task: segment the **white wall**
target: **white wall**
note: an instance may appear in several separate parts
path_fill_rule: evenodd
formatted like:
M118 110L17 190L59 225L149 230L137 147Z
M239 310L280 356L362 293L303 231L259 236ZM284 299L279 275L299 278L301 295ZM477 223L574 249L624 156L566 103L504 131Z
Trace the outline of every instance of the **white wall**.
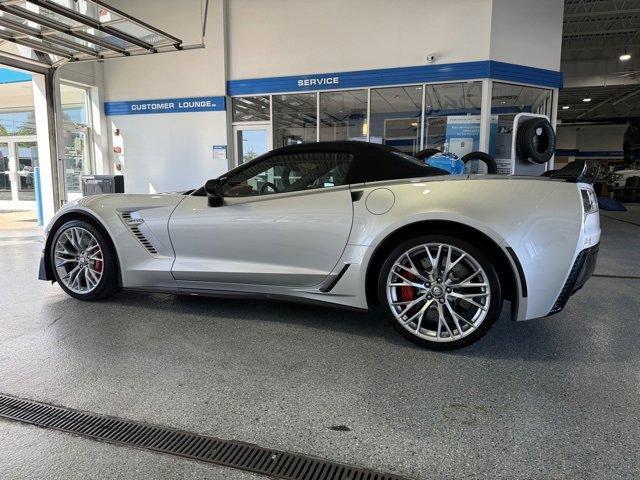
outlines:
M499 61L559 71L562 39L564 0L492 0L490 59Z
M210 0L205 49L109 60L104 63L104 101L114 101L220 95L226 92L226 80L423 65L427 54L436 54L436 64L487 60L491 59L552 69L559 67L562 20L562 0L448 0L348 0ZM109 162L122 165L127 192L165 191L190 188L226 170L227 160L212 160L212 145L229 144L225 111L202 113L114 116L108 118ZM115 6L193 44L201 42L202 0L116 0ZM116 128L122 133L124 148L123 159L112 153L113 144L110 132Z
M187 189L199 186L207 179L217 176L227 170L227 161L215 163L212 158L212 145L227 144L226 112L199 112L191 113L129 115L108 117L110 133L116 128L120 130L124 146L124 156L109 153L113 164L121 164L125 180L125 191L132 193L160 192ZM177 52L109 60L104 63L105 101L116 101L225 95L223 0L210 0L206 41L206 48ZM202 30L202 2L198 0L181 0L178 7L176 1L120 0L115 6L183 40L184 45L200 43ZM114 146L110 143L111 153Z
M623 147L623 135L627 128L627 124L616 124L612 125L598 125L566 126L558 125L557 132L557 140L556 147L559 149L576 149L583 152L604 151L621 151ZM570 156L567 161L573 161L576 157Z
M491 0L453 0L446 2L439 0L323 0L230 0L229 5L229 79L237 79L423 65L427 54L436 53L438 64L489 59L489 45L491 21Z

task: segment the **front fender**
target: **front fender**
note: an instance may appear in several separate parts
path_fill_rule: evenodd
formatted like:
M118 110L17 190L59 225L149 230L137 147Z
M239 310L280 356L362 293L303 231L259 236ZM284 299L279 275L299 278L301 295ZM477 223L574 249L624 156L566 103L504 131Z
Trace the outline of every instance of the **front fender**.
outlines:
M64 208L56 214L47 230L52 232L69 219L85 216L102 228L112 241L119 261L121 283L124 288L150 288L164 290L175 289L175 281L171 273L174 256L168 229L168 222L171 214L175 208L185 197L181 195L117 195L100 195L83 198L77 203ZM125 223L122 213L135 212L136 217L142 220L142 226L157 252L153 255L134 234ZM48 254L52 235L47 235L44 254Z

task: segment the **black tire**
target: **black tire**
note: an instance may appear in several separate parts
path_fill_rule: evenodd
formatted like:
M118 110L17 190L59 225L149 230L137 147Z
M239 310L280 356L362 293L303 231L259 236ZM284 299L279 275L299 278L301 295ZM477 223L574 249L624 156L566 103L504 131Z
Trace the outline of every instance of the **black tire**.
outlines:
M112 296L120 289L118 279L118 262L114 247L110 239L99 229L90 223L80 220L73 220L63 224L55 231L48 254L52 272L56 281L67 294L79 300L88 301L98 300ZM72 227L80 227L90 232L96 239L102 251L103 261L102 270L102 275L95 288L89 292L84 294L75 292L69 289L61 279L55 265L55 257L54 259L55 246L61 234Z
M531 163L538 164L544 164L550 160L555 150L556 138L555 132L551 124L546 118L538 117L524 121L519 127L517 132L516 147L518 157Z
M474 151L476 152L471 152L463 156L461 159L466 165L468 162L476 160L481 161L487 165L487 174L497 174L498 170L496 161L492 156L484 152L478 151Z
M483 253L475 247L459 238L447 235L430 234L417 236L402 243L389 253L379 273L377 292L380 306L384 311L385 317L398 332L413 343L434 350L449 350L464 347L475 342L488 332L499 316L502 308L502 295L499 279L491 263ZM417 246L433 243L439 243L453 246L470 256L484 271L490 288L489 305L486 315L482 321L474 330L458 339L440 342L429 340L412 333L400 323L393 313L387 294L387 282L391 269L397 260L404 256L406 252Z
M428 148L422 150L415 155L415 159L416 158L420 160L424 160L427 159L436 154L441 153L439 149L432 148Z

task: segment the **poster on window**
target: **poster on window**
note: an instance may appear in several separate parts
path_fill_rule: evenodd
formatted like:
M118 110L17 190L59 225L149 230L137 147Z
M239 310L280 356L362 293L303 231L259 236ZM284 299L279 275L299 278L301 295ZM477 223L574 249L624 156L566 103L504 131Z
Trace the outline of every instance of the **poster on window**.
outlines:
M471 152L480 150L479 146L480 136L480 115L456 115L447 117L445 137L445 146L444 150L461 157ZM488 153L493 156L494 152L495 137L497 129L498 119L497 115L490 116L489 144L490 148Z

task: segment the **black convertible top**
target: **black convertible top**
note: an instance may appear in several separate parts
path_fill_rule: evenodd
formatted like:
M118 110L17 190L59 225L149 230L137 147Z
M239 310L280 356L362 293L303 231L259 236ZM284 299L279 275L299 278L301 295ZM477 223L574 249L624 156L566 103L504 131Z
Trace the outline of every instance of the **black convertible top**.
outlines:
M389 146L359 141L335 141L331 142L317 142L287 146L273 150L255 159L232 170L219 178L223 179L241 170L271 157L280 155L299 154L323 152L332 152L347 153L353 155L353 160L349 168L345 183L352 184L389 180L434 176L449 174L446 171L426 165L421 161L403 153L397 149Z

